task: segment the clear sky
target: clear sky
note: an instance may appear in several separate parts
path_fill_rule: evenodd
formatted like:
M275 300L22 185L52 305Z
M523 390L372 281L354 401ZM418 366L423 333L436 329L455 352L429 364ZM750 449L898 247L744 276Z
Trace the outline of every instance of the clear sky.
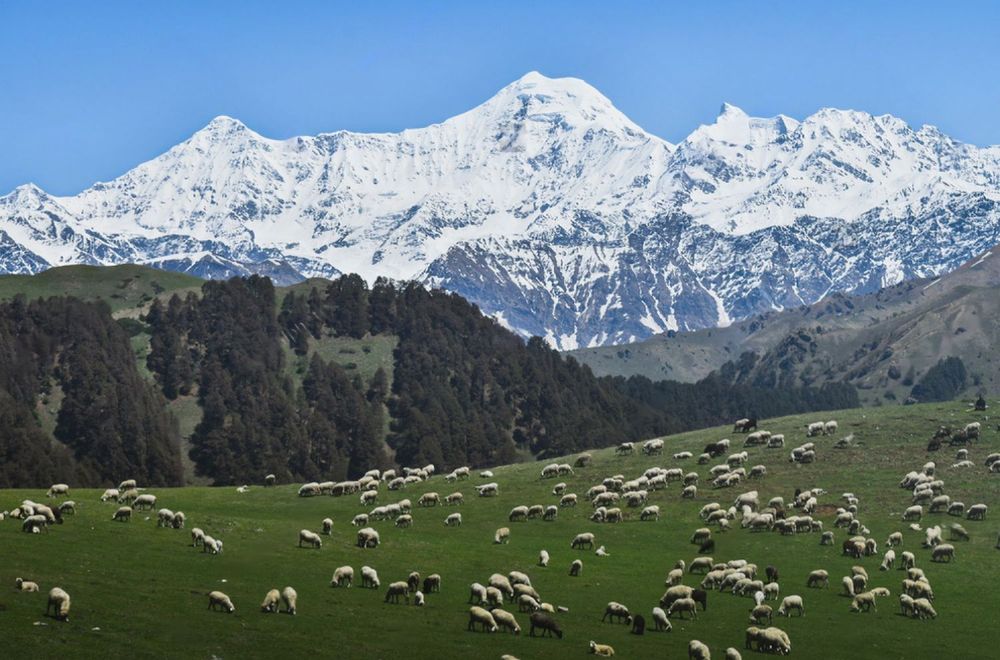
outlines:
M1000 143L1000 2L629 2L545 1L385 2L154 2L0 0L0 195L29 180L56 194L72 194L99 180L109 180L183 140L219 113L235 116L263 135L278 138L336 130L392 131L434 123L471 108L528 71L583 78L607 95L623 112L647 130L676 143L701 123L711 123L724 100L758 116L785 114L800 118L825 105L894 114L914 125L932 123L959 140L981 145Z

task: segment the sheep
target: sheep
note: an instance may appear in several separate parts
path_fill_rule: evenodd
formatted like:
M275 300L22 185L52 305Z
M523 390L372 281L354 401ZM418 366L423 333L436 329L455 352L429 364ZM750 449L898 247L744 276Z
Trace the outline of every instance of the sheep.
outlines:
M804 605L801 596L795 595L791 595L784 598L779 608L778 613L781 616L789 617L792 610L797 610L800 616L804 616Z
M128 506L121 506L117 510L113 515L112 520L120 522L130 522L132 513L132 508Z
M47 532L48 530L48 521L44 515L37 514L28 516L22 521L22 531L29 533L38 533L43 530Z
M510 533L510 529L507 527L501 527L496 530L494 537L494 544L500 544L509 543Z
M969 507L966 516L966 520L985 520L987 516L987 505L980 503L981 504L976 504Z
M914 599L906 593L899 595L899 601L902 615L907 616L913 614Z
M824 531L821 535L820 545L834 545L834 533L831 531Z
M319 535L307 529L303 529L299 531L298 540L298 546L302 547L303 543L308 544L317 549L322 547L322 541Z
M594 533L580 533L575 536L571 543L571 549L583 549L585 545L587 549L592 549L594 545Z
M186 514L182 511L178 511L174 513L173 518L171 522L171 526L175 529L183 529L185 525L186 519Z
M711 530L707 528L698 528L692 535L689 542L693 544L699 544L699 545L703 543L711 538Z
M950 562L954 560L955 556L955 547L950 544L940 544L933 549L931 560L933 562Z
M695 499L697 496L697 486L692 484L683 488L681 494L682 499Z
M422 586L422 591L425 593L429 593L440 592L441 578L440 574L434 573L424 578Z
M886 542L886 546L893 547L897 546L902 544L903 537L901 532L894 532L890 534Z
M60 483L51 485L46 494L48 498L52 498L58 495L67 495L69 492L69 485Z
M233 613L236 609L228 595L220 591L211 591L208 595L209 602L208 609L211 610L219 609L227 613Z
M538 562L538 566L543 567L547 567L550 559L549 553L543 549L539 553Z
M17 590L23 592L39 592L39 586L36 582L30 581L26 581L19 577L15 578L15 585Z
M606 548L603 544L595 551L595 555L602 557L610 556L610 553L607 552Z
M571 564L569 575L572 577L578 577L582 574L583 563L580 559L575 559ZM998 539L998 545L1000 545L1000 539Z
M875 601L875 595L871 592L864 592L854 596L849 610L853 612L869 611L873 609L877 612L877 607Z
M759 604L750 610L750 623L755 624L771 623L773 619L773 611L771 606L762 604Z
M120 504L131 504L139 495L138 490L134 489L131 489L122 491L116 501Z
M276 483L276 474L267 474L264 479L264 483L265 487L273 487Z
M413 519L412 515L408 514L400 514L394 521L394 526L398 528L407 528L411 527L413 523Z
M675 612L681 616L684 612L690 612L692 618L697 618L695 601L691 598L686 597L675 600L670 604L667 610L667 616L671 617Z
M633 618L627 607L615 601L611 601L607 605L601 620L605 621L609 616L613 624L616 617L620 622L631 623Z
M915 555L908 551L903 551L900 556L901 558L901 562L900 569L906 570L915 567Z
M688 660L711 660L710 648L699 640L690 640L688 647Z
M436 492L429 492L421 495L421 496L418 500L417 505L421 507L426 507L437 506L440 502L440 495Z
M335 569L330 584L331 587L345 587L350 588L352 585L354 577L354 569L350 566L342 566ZM363 583L363 586L368 586Z
M836 433L838 429L838 425L837 421L832 420L827 422L823 425L823 435L832 435Z
M557 638L562 639L563 633L557 621L546 613L541 611L530 614L530 625L529 636L533 637L536 628L542 630L542 636L550 636L554 634Z
M520 635L521 629L513 613L507 611L500 608L496 608L491 613L498 628L502 628L508 630L515 635Z
M117 500L120 495L120 491L118 489L110 488L105 490L100 499L101 502L106 502L110 500Z
M968 541L970 540L970 536L967 530L962 525L955 523L950 526L950 540L961 540Z
M297 592L292 586L286 586L281 593L281 600L284 607L284 611L286 614L295 615L297 611L296 605L297 603Z
M391 582L388 587L384 599L384 603L399 603L399 598L403 597L408 605L409 603L409 586L407 582L401 581Z
M757 651L767 651L783 655L789 654L791 650L791 646L789 638L787 634L779 628L771 627L760 629L752 627L747 629L746 634L746 648L752 648L752 642L757 642Z
M609 645L596 643L592 639L589 643L590 654L605 657L610 657L615 655L614 649Z
M380 535L374 528L367 527L360 530L357 534L357 546L364 548L374 548L378 546L380 542Z
M172 527L174 513L170 510L162 507L157 513L157 527Z
M922 620L928 618L936 618L937 614L930 601L924 598L920 598L913 600L912 609L914 617Z
M824 422L815 422L807 425L807 437L812 437L823 434L824 429Z
M672 625L665 611L660 607L654 607L652 610L652 619L654 623L654 629L657 631L661 631L670 632L672 629Z
M276 589L272 589L267 592L261 606L261 612L266 613L276 613L278 609L278 605L280 600L280 592Z
M136 510L152 509L155 505L156 501L156 496L148 493L144 493L135 498L132 506Z

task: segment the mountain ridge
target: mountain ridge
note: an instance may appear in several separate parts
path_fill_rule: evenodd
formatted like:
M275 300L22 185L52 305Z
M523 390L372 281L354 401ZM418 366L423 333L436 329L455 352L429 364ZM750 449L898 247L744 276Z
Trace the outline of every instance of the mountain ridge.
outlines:
M0 272L31 273L56 265L140 263L215 279L262 272L281 283L354 271L366 278L412 279L460 293L523 336L539 335L562 349L633 341L664 331L721 326L763 311L811 303L833 291L866 292L907 279L939 275L1000 241L1000 147L975 147L952 140L933 127L912 128L893 116L823 109L800 121L788 117L754 118L727 102L714 123L701 126L676 145L643 131L595 88L576 78L551 79L532 71L473 109L439 123L395 133L335 132L273 140L222 114L182 143L111 181L100 182L75 196L56 197L29 183L0 198Z

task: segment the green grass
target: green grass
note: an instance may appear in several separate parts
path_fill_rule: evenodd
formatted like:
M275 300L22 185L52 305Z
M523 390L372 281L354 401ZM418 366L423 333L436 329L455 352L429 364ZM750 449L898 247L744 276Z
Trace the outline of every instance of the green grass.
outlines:
M0 521L0 617L5 647L24 658L307 657L317 653L355 657L494 658L506 652L521 658L584 657L590 639L615 646L617 657L684 657L689 639L707 642L717 658L728 645L742 649L750 599L712 593L708 610L693 621L675 620L673 632L631 636L625 626L599 622L605 603L614 599L647 616L662 594L664 577L678 558L690 562L696 551L687 538L701 523L696 513L709 500L729 504L738 493L756 487L764 500L779 494L790 500L794 489L821 486L829 492L819 503L835 506L844 490L861 497L861 517L881 546L888 534L899 529L934 587L939 618L923 622L900 617L896 606L902 571L878 572L879 556L855 561L840 556L839 545L847 534L836 529L837 546L820 547L816 533L785 537L737 529L717 536L716 560L741 558L780 569L782 595L799 594L805 598L806 617L774 620L790 635L796 658L929 658L956 655L963 658L995 658L1000 637L993 614L998 610L996 522L963 522L973 541L960 543L954 564L934 565L920 543L923 536L898 520L910 497L896 485L902 475L928 461L924 443L937 424L984 420L984 437L970 452L977 468L950 471L954 449L934 454L949 495L966 503L987 502L994 517L1000 509L1000 477L988 475L981 461L1000 444L994 423L956 403L826 413L840 422L840 435L854 434L854 449L832 450L832 439L818 439L818 462L801 467L787 462L788 450L750 449L750 464L766 463L769 473L765 481L716 492L703 483L696 501L681 501L677 484L651 496L664 512L660 521L599 525L586 520L590 505L561 510L556 522L506 523L506 513L516 504L553 503L552 480L539 480L540 463L526 463L493 469L502 494L491 500L474 498L473 480L450 486L440 476L400 493L380 492L380 503L418 497L423 491L465 492L462 528L443 527L448 508L414 509L415 526L405 531L377 522L384 544L375 550L356 549L350 517L363 510L355 497L300 499L293 484L239 494L232 488L153 489L162 506L186 511L189 523L225 541L225 554L213 558L190 548L188 531L161 530L141 514L127 525L110 522L115 505L98 503L98 490L73 490L80 512L47 535L23 535L16 520ZM468 584L515 569L527 572L545 601L570 608L558 617L566 633L564 640L529 638L525 613L516 615L526 631L520 636L466 632ZM329 588L334 568L343 565L376 567L385 586L415 570L443 575L442 593L428 595L426 608L383 604L384 591ZM666 456L616 458L611 450L594 451L595 463L568 479L569 491L581 494L607 474L635 476L651 465L674 466L670 453L686 449L698 453L706 442L733 435L722 427L668 437ZM836 586L854 563L866 565L874 586L888 586L893 596L880 600L878 613L852 614ZM74 598L70 623L44 618L45 594L19 594L12 589L17 576L66 589ZM268 589L293 585L299 593L299 615L261 615L257 607ZM317 529L326 515L335 519L334 533L320 550L300 549L295 544L299 528ZM804 441L803 425L815 415L770 420L764 427L785 434L791 447ZM591 530L612 555L606 558L568 548L573 535ZM233 615L207 611L206 593L215 588L230 594L238 609ZM44 499L44 490L0 491L0 509L11 509L24 498ZM829 570L834 585L828 590L805 589L806 574L819 567ZM493 530L507 524L513 529L510 545L492 545ZM570 579L566 570L574 558L584 559L583 576ZM542 547L553 555L549 569L533 566ZM943 514L925 516L925 521L945 525L957 520ZM687 460L679 464L704 476L708 468ZM832 528L832 507L819 515ZM686 575L686 585L701 579Z
M286 371L300 384L313 355L317 354L326 361L340 365L350 376L359 375L365 383L369 383L379 367L383 368L388 378L388 384L391 389L394 365L393 354L399 339L394 335L376 335L358 339L344 337L324 336L319 339L309 338L309 352L304 356L296 355L291 349L287 342L283 342L286 355Z
M116 315L129 315L148 306L154 296L175 292L183 295L187 290L198 291L203 283L200 279L192 276L135 265L125 265L106 267L77 265L53 268L36 275L0 275L0 300L10 299L19 294L23 294L28 298L44 298L54 296L72 296L85 300L104 299Z

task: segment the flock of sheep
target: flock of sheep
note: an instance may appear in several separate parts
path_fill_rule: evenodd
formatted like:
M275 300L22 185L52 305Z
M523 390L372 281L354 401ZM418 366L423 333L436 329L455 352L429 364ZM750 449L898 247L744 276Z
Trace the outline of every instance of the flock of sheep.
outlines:
M775 566L761 567L745 558L714 559L716 535L727 533L817 534L821 545L834 545L835 530L846 530L840 552L857 560L879 555L879 544L861 518L859 498L851 492L842 493L830 530L815 516L821 499L829 497L824 489L816 487L763 501L757 489L741 491L729 502L708 502L696 513L704 526L694 530L689 540L698 550L691 562L678 559L666 577L664 594L648 612L652 631L671 632L673 619L695 619L706 611L710 593L727 593L750 600L749 624L743 635L745 649L782 655L791 653L792 644L787 632L773 625L774 616L806 616L806 599L800 594L781 595L781 585L799 585L807 589L828 589L831 574L821 567L783 583ZM592 455L581 453L573 463L552 463L541 468L541 480L559 480L550 490L556 504L515 505L492 537L493 544L509 543L512 525L533 520L554 521L564 511L589 501L591 513L573 518L601 525L621 523L638 510L638 521L652 523L660 519L660 507L649 500L676 481L681 500L694 499L703 481L714 492L766 479L768 472L765 464L749 465L750 449L760 447L764 452L785 447L785 436L757 430L757 420L743 419L735 423L733 432L746 433L739 452L728 438L707 445L695 461L702 466L717 462L705 472L653 465L637 475L612 474L588 486L576 484L581 492L568 492L577 469L592 466ZM902 550L903 532L895 531L884 542L878 571L905 570L898 601L902 614L921 620L937 618L931 581L917 560L921 553L934 565L958 560L957 542L969 540L970 534L960 522L948 525L949 539L941 525L921 527L925 514L943 513L969 521L986 521L987 505L952 500L934 462L905 474L898 485L911 495L899 522L926 534L920 548ZM379 505L380 496L430 482L436 474L434 465L369 472L356 481L306 483L297 490L300 497L355 495L365 509L352 518L358 548L372 550L382 541L372 523L390 520L395 528L410 528L422 511L464 506L466 496L457 490L442 497L437 491L423 491L414 504L407 498ZM518 615L527 615L528 635L564 638L558 615L569 610L545 601L525 572L495 573L469 586L467 631L521 633ZM55 508L26 499L14 511L0 513L0 518L20 518L24 533L42 533L76 511L76 503L68 499ZM383 602L425 605L428 595L441 591L442 575L412 573L387 585ZM891 596L888 587L869 588L868 570L858 563L840 582L851 612L877 611L877 600ZM154 510L158 497L139 489L134 479L104 492L100 501L120 504L111 520L129 523L134 511ZM646 633L646 618L616 600L608 602L599 620L630 625L632 634ZM296 614L298 592L288 586L267 591L259 611ZM322 549L323 537L333 535L333 519L320 520L319 531L299 530L297 546ZM71 596L59 586L50 589L46 614L68 621ZM664 455L663 439L623 444L615 448L615 455L626 456L639 452L648 457ZM597 533L588 530L571 538L569 548L605 557L610 554L605 545L597 546ZM222 554L224 543L196 527L191 530L191 545L213 555ZM162 508L156 512L156 526L183 530L187 518L183 512ZM479 471L476 497L496 497L501 490L491 470ZM791 450L788 461L805 464L817 461L817 442L808 442ZM228 594L215 590L208 593L208 609L231 613L237 608ZM354 568L346 564L335 569L329 586L348 589L354 585ZM810 438L837 434L837 421L809 423L805 435ZM459 467L436 481L454 485L474 478L470 467ZM360 568L362 589L381 589L378 571L366 565ZM689 641L688 658L709 660L712 651L698 639ZM978 422L959 430L964 443L973 442L982 433ZM613 646L591 640L587 646L591 654L614 656ZM461 527L462 513L452 510L442 517L445 527ZM967 447L959 449L953 469L971 467ZM21 592L39 592L38 583L18 577L15 586ZM67 484L55 484L46 492L49 498L69 496ZM576 556L568 567L569 578L582 576L583 560ZM1000 472L1000 452L986 458L987 470ZM551 558L548 550L540 549L536 566L547 569ZM673 453L675 463L695 460L692 452ZM726 648L726 659L741 658L739 649ZM847 437L829 446L840 449L851 442ZM264 486L274 486L274 475L266 476ZM695 586L682 584L696 574Z

